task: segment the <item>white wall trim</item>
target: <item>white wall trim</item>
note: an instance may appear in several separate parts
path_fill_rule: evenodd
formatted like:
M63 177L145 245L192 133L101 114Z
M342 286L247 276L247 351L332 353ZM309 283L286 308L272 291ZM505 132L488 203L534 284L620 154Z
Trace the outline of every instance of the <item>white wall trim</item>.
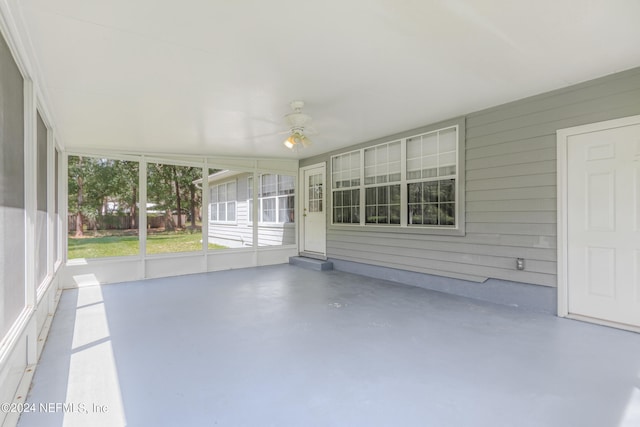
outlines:
M20 38L15 35L19 33L17 27L15 18L11 9L8 5L6 0L2 0L0 3L0 33L6 41L14 57L16 64L24 78L28 79L32 77L30 71L32 67L29 61L24 44Z
M640 115L628 117L583 125L559 130L557 132L557 244L557 287L558 291L557 298L558 304L557 311L559 317L575 317L569 312L568 287L569 283L568 270L568 207L567 202L568 186L568 140L571 136L600 131L633 125L640 124Z
M557 315L560 317L566 317L568 313L568 297L567 276L568 252L566 246L568 240L567 225L567 135L566 130L557 130L557 185L557 276Z
M45 340L47 335L61 294L57 285L57 275L52 279L56 286L49 286L36 307L26 307L6 337L0 352L0 401L4 403L24 403L31 384L36 364L42 352ZM16 425L20 414L16 412L0 413L0 425L9 427Z
M122 154L109 154L91 151L65 150L64 155L67 156L88 157L95 158L107 158L115 160L126 161L130 161L139 162L143 156L138 156Z
M199 155L191 154L169 153L151 153L142 151L128 150L116 150L104 148L86 149L78 147L66 147L66 153L74 155L83 155L93 157L104 157L127 160L138 160L144 156L151 163L164 163L169 162L176 165L195 166L203 166L205 157L210 168L219 168L250 172L257 170L260 172L297 172L298 163L298 159L246 157Z

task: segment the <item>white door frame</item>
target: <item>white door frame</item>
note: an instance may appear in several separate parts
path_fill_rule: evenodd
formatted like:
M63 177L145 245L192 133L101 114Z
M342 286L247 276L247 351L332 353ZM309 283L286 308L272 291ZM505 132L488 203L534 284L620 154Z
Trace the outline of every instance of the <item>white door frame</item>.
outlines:
M316 164L303 167L299 169L299 186L301 193L301 197L299 197L299 211L301 220L299 224L299 253L305 252L305 230L304 211L307 197L306 190L306 185L304 177L306 170L323 167L324 171L323 196L322 202L325 215L325 247L324 252L320 255L326 256L326 216L328 211L328 207L326 202L327 196L327 171L326 162L322 162Z
M640 115L633 116L557 130L557 291L557 312L559 317L572 317L612 326L614 322L609 322L592 319L587 319L581 316L575 316L569 313L568 286L568 207L567 203L568 161L568 140L570 136L633 125L640 124ZM615 324L619 329L624 326Z

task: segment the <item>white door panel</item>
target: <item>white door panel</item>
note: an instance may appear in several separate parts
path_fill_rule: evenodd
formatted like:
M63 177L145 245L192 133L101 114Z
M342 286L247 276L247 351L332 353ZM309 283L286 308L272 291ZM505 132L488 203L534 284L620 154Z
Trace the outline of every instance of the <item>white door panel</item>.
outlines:
M318 166L303 170L303 183L302 187L303 195L303 237L302 241L303 245L302 251L316 253L322 255L326 255L326 216L325 165L323 164Z
M635 326L640 326L640 208L640 124L568 136L567 143L567 251L568 309L569 313Z

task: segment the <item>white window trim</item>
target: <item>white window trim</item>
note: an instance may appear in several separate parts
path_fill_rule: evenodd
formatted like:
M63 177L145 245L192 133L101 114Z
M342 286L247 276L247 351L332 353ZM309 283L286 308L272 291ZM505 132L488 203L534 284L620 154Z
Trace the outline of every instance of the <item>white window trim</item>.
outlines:
M296 195L294 186L294 194L285 194L281 195L277 194L278 190L278 178L281 176L291 176L293 175L288 175L276 173L266 173L264 174L259 174L258 177L259 184L261 185L261 177L264 175L272 175L276 176L276 194L268 196L260 196L260 187L258 187L258 219L259 217L258 225L267 227L280 228L285 226L288 224L294 225L296 222L282 222L278 221L280 215L279 202L281 198L287 198L294 195L294 205L295 207L295 199ZM263 221L262 218L263 217L262 202L266 199L275 199L275 207L276 221ZM253 224L252 216L248 218L248 224ZM251 198L247 200L247 205L251 206ZM292 206L291 209L295 209Z
M328 228L352 231L374 231L381 232L426 234L460 236L465 236L465 186L465 117L386 138L384 141L378 140L373 143L363 144L357 149L334 154L329 158L331 195L329 202L331 220ZM407 166L406 145L407 139L429 133L456 127L457 133L457 145L456 174L431 178L407 179ZM408 203L407 184L415 182L437 181L451 178L455 178L455 226L437 225L408 224ZM364 153L365 149L387 144L398 140L401 140L401 177L400 181L378 184L364 185ZM401 219L400 224L366 224L365 211L365 194L366 188L381 185L395 185L400 183L401 196L400 211ZM341 156L356 151L360 151L360 186L334 188L333 173L333 158ZM337 191L350 190L352 189L360 189L360 223L335 223L333 215L333 193Z
M210 224L231 225L237 225L238 223L237 219L238 215L238 203L237 190L238 192L237 184L237 180L233 179L235 180L231 180L219 183L220 184L209 185L209 193L214 188L224 186L226 192L226 187L229 183L233 183L236 187L236 195L235 200L227 200L224 202L212 202L209 200L208 208L209 220ZM217 219L215 220L211 219L211 207L215 204L217 209L219 204L225 204L225 212L227 212L228 202L235 202L235 212L234 216L235 220L231 221L226 220L222 221Z
M401 193L400 206L400 224L380 223L366 223L366 190L370 188L387 187L395 185L399 185L402 190L403 176L403 162L406 167L406 159L404 160L403 154L407 150L403 149L406 143L406 139L394 140L366 147L361 150L361 163L362 165L360 185L361 192L360 219L360 225L364 226L368 228L372 226L379 227L397 227L402 224L403 210L402 212L403 199ZM383 146L389 146L400 141L400 170L401 176L399 181L389 181L382 183L374 183L368 184L365 182L366 178L366 152L367 150ZM380 206L378 203L374 206Z

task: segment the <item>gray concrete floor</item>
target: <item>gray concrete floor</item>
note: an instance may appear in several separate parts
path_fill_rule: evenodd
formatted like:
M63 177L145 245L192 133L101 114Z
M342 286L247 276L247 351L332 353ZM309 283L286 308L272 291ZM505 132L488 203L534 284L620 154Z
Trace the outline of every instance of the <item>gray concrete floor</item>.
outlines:
M632 333L334 271L319 272L283 265L84 288L64 292L28 398L34 412L24 413L18 426L347 426L536 426L640 426L640 335Z

